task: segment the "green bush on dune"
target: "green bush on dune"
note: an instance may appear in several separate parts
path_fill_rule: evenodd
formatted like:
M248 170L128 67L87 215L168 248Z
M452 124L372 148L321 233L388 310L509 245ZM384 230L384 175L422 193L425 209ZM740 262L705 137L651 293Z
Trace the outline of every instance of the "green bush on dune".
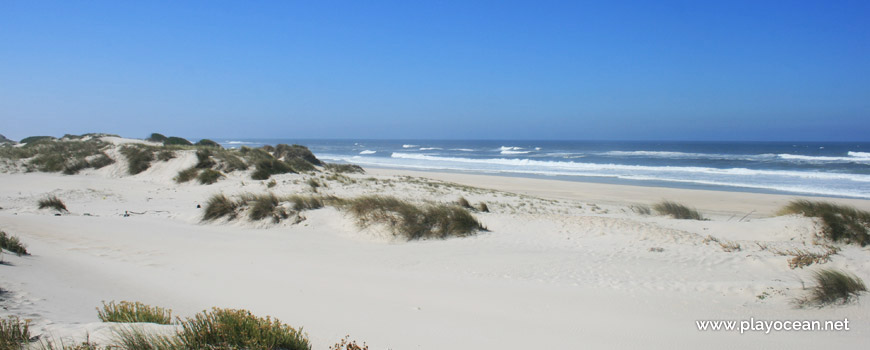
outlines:
M103 322L121 322L125 323L144 322L163 324L172 324L171 310L158 307L154 307L146 305L140 302L134 302L122 301L118 303L112 302L107 303L103 302L103 308L97 308L98 314L98 318Z
M797 200L792 202L780 210L780 214L797 214L820 219L823 226L823 235L832 241L858 244L863 247L870 244L870 232L867 231L870 226L870 212L859 210L853 207L825 202L816 202L804 200Z
M700 220L704 220L704 218L698 211L681 204L669 201L664 201L653 205L653 209L657 211L661 215L668 215L676 219Z

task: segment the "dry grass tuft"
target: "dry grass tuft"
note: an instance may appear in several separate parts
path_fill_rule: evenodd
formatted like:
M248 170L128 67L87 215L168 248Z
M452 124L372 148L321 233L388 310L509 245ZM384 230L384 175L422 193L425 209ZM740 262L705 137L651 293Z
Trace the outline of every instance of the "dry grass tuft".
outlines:
M224 194L219 194L211 197L208 201L206 205L202 220L207 221L215 220L223 217L227 217L231 220L235 219L238 213L237 212L239 205L225 196Z
M653 209L657 211L660 215L668 215L676 219L704 220L703 216L698 211L681 204L669 201L664 201L654 205Z
M43 209L50 208L60 212L68 211L63 201L58 198L59 197L53 196L48 197L38 201L38 208Z
M0 248L5 249L11 252L16 254L17 256L28 255L26 248L26 246L21 243L18 237L9 235L4 231L0 231Z
M818 306L820 307L832 304L846 304L858 298L861 292L866 292L867 290L863 281L853 274L843 271L831 269L824 269L815 272L813 277L816 283L810 290L809 296L803 299L796 300L800 306Z
M360 227L366 227L372 224L384 224L396 235L410 240L434 238L463 237L485 229L472 214L463 208L453 205L417 205L406 202L393 197L375 196L363 196L345 202L344 207L357 218Z
M797 214L820 219L823 226L822 235L832 241L858 244L862 247L870 244L870 231L867 230L870 225L870 212L859 210L853 207L824 202L816 202L804 200L796 200L780 210L780 214Z
M98 308L98 318L103 322L118 322L127 323L144 322L162 324L172 324L171 310L158 307L154 307L146 305L140 302L133 302L123 301L116 303L113 301L107 304L104 301L102 309Z

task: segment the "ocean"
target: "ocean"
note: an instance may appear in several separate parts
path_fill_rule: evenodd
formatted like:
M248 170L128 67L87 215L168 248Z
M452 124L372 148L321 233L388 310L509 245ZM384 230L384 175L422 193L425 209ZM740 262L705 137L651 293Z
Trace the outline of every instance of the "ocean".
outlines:
M230 139L217 142L227 147L274 145L280 143L298 143L309 147L323 161L353 163L361 166L421 170L480 173L508 176L543 177L566 180L683 188L845 197L870 199L870 143L851 142L680 142L606 141L535 141L485 140L473 141L451 140L391 140Z

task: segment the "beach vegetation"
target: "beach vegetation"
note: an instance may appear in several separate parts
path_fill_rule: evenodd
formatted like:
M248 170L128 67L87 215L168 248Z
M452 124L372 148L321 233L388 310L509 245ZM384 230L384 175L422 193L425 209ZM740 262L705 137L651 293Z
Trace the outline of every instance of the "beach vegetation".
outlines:
M861 293L867 291L866 285L860 278L851 273L845 271L833 269L822 269L813 274L815 285L810 288L809 295L802 299L798 299L798 304L802 306L818 306L820 307L832 304L845 304L857 299Z
M167 138L163 141L164 146L176 145L177 146L189 146L193 145L191 142L186 139L179 137L172 136Z
M24 244L20 240L17 236L9 235L4 231L0 231L0 249L4 249L11 252L16 254L18 256L29 255Z
M118 303L112 301L108 303L103 302L103 308L97 308L98 314L98 318L103 322L110 322L131 323L144 322L160 324L172 324L171 310L159 307L155 307L144 304L140 302L134 302L122 301Z
M488 205L484 202L479 202L478 205L477 209L481 212L488 212L490 211Z
M362 196L344 202L344 208L355 217L360 227L367 227L373 224L383 224L395 235L410 240L436 238L461 237L470 235L478 231L486 230L484 226L472 215L465 209L455 205L434 204L418 205L403 201L394 197L380 196Z
M310 187L313 192L317 192L317 189L323 185L316 179L314 178L309 178L306 182L306 184Z
M207 202L202 220L207 221L218 219L223 217L227 217L231 220L235 219L237 215L237 211L239 207L238 203L230 199L223 194L218 194L211 197Z
M167 137L159 133L153 133L146 139L147 141L163 143L164 142L168 139Z
M663 201L653 205L653 209L661 215L667 215L677 219L704 220L704 217L696 210L675 202L667 201Z
M216 162L211 158L212 152L207 149L196 150L197 163L194 168L203 169L210 169L216 165Z
M224 177L224 174L216 170L210 169L204 169L198 174L197 178L200 184L206 185L215 183L220 179Z
M128 162L128 173L131 175L136 175L148 169L151 165L151 163L154 159L154 149L150 147L146 147L138 145L126 145L120 148L120 153L126 157Z
M19 143L26 144L33 144L38 142L51 141L57 140L58 139L52 136L29 136L31 137L26 137L19 141Z
M255 195L248 198L247 202L250 208L248 212L249 220L256 221L271 217L276 224L283 219L289 218L289 214L283 207L279 206L280 202L278 198L272 193L262 195Z
M870 212L856 209L854 207L825 202L802 200L795 200L780 210L780 214L796 214L816 218L822 223L822 236L834 242L841 242L863 246L870 244L870 231L867 230L870 225Z
M361 345L357 344L356 340L350 340L350 336L347 335L339 341L334 344L330 346L328 350L368 350L369 348L365 342Z
M174 179L177 183L184 183L196 178L200 170L195 167L191 167L180 171L178 173Z
M256 169L251 176L253 180L268 180L271 175L288 173L295 172L288 164L280 160L273 158L260 160L256 164Z
M632 211L638 214L643 215L651 215L651 210L649 206L645 205L632 205L631 207Z
M471 206L471 205L467 199L463 197L459 197L459 198L456 202L457 205L464 208L469 209L475 209L475 208Z
M290 202L293 210L298 211L318 209L324 207L324 202L323 198L313 196L291 195L291 196L284 197L282 201Z
M324 163L324 169L337 173L357 173L364 174L365 170L361 166L353 164L344 164L328 163Z
M267 184L267 188L273 188L277 186L277 182L273 179L271 179Z
M0 319L0 350L18 350L22 348L24 344L28 343L31 339L29 328L29 321L22 320L16 316L9 316L4 319Z
M99 169L112 164L116 161L107 155L103 153L98 155L87 162L89 167L96 169Z
M275 350L279 349L294 350L309 350L311 346L307 336L301 329L296 329L277 320L269 317L263 318L255 316L246 310L226 309L214 308L210 311L204 311L192 317L180 322L182 328L178 333L178 343L185 349L262 349Z
M175 158L176 156L174 150L165 149L157 152L156 158L161 161L168 161Z
M38 209L53 209L60 212L67 211L66 205L62 200L55 196L49 196L38 201Z
M215 147L222 148L222 146L218 143L212 140L208 139L202 139L195 143L196 146Z
M321 166L323 163L317 158L314 155L307 147L296 144L291 145L283 144L277 144L271 152L275 158L287 161L294 159L301 159L312 165ZM265 147L264 145L264 150L269 150Z

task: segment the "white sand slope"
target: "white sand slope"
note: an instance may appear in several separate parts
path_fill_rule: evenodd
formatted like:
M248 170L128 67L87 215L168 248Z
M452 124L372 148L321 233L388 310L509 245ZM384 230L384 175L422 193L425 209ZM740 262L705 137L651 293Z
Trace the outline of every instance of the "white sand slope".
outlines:
M104 300L133 300L174 309L175 315L188 316L213 306L248 309L260 316L270 315L308 331L315 349L326 349L347 333L376 349L426 349L685 348L730 349L858 348L870 343L870 308L866 294L858 304L817 309L797 309L792 304L819 265L791 270L786 257L773 254L772 249L820 249L812 244L818 228L812 219L772 215L793 196L621 186L474 175L369 169L369 174L348 176L356 182L320 179L328 185L318 193L347 197L365 194L392 195L410 200L453 201L462 195L472 203L487 202L491 213L474 213L491 231L467 238L406 242L387 239L377 230L359 230L353 219L331 207L305 212L302 223L199 222L203 210L195 208L215 193L312 193L305 181L310 175L278 175L275 189L240 172L209 186L173 183L173 175L196 162L192 151L168 162L155 162L153 168L134 176L125 175L125 161L77 175L0 173L0 229L25 241L32 256L2 255L9 264L0 266L0 288L8 291L0 302L2 316L13 314L33 319L35 331L58 337L93 335L99 340L108 337L112 327L98 322L95 308ZM751 318L768 320L850 320L850 332L701 332L695 320L723 319L740 320ZM688 221L635 214L631 206L653 203L665 198L698 207L711 221ZM847 245L823 267L845 268L870 283L870 250ZM70 212L61 216L36 208L36 201L51 194L64 200ZM708 237L740 244L741 251L727 252ZM831 199L869 210L870 201Z

